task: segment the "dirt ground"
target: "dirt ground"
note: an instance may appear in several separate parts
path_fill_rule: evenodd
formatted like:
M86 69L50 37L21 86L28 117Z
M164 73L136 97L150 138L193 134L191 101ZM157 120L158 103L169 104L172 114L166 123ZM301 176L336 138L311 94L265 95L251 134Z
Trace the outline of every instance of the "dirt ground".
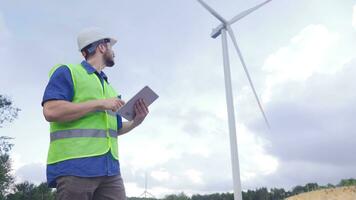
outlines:
M356 200L356 186L352 186L350 187L344 187L328 189L314 191L312 192L304 193L294 196L288 198L285 200Z

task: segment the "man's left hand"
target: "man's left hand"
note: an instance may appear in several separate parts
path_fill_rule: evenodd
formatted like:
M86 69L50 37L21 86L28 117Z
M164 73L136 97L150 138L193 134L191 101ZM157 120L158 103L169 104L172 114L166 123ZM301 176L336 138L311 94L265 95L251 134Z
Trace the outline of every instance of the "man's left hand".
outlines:
M148 108L145 103L143 99L138 99L140 100L137 100L134 107L135 107L135 116L133 120L133 125L136 126L137 126L142 123L145 118L148 114L149 112Z

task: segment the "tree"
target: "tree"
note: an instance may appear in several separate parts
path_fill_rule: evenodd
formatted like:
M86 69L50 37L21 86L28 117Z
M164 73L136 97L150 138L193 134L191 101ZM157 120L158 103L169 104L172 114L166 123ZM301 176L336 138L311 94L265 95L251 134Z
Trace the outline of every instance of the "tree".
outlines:
M0 127L2 127L2 124L6 122L12 122L16 117L17 119L18 113L21 110L18 108L13 106L13 103L11 99L3 95L0 95Z
M303 186L295 186L292 191L292 195L295 195L305 192L305 190Z
M25 181L25 182L17 184L15 186L13 190L13 193L7 195L7 200L54 200L55 198L54 194L50 188L48 188L46 183L41 183L40 185L36 186L33 184L27 181Z
M247 190L249 191L245 192L243 190L242 195L244 200L255 200L256 198L256 192L252 190Z
M256 192L256 200L268 200L269 198L269 193L267 189L268 188L262 187L264 188L257 189Z
M14 192L14 193L7 195L7 200L32 200L34 196L35 192L35 185L26 181L22 183L20 183L15 185Z
M4 199L5 195L9 189L10 185L13 183L13 179L14 179L10 173L11 171L11 162L10 158L9 153L13 145L8 141L12 138L1 136L0 139L0 199Z
M356 179L351 178L349 179L342 179L338 185L339 186L351 186L356 185Z
M12 138L4 136L0 136L0 200L6 199L5 198L5 196L9 189L11 184L12 184L14 179L10 173L11 171L11 162L9 154L10 151L13 146L14 145L8 141L12 139ZM1 129L3 123L8 122L12 122L18 115L18 111L19 113L20 109L13 106L12 100L7 97L3 95L0 95L0 127Z
M320 187L319 186L317 183L307 183L305 186L305 191L307 192L316 190Z
M270 191L270 199L273 200L281 200L285 198L286 196L286 191L282 188L283 189L273 188Z
M183 193L181 193L177 195L173 194L169 195L166 195L164 198L164 200L190 200L190 198L182 192Z
M41 200L54 200L55 198L55 193L51 191L53 190L47 186L47 183L42 183L36 187L34 193L34 198L32 199Z

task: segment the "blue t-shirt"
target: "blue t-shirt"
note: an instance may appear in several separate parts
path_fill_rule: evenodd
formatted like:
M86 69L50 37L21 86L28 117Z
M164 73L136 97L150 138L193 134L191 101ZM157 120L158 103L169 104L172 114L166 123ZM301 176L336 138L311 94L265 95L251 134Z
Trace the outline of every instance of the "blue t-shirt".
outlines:
M103 155L84 158L72 159L60 162L53 164L47 165L47 182L49 187L56 187L56 178L60 176L65 176L72 175L70 176L88 177L109 176L120 175L120 166L119 161L114 159L110 152ZM55 70L51 77L45 90L42 102L42 106L46 101L53 100L61 100L72 101L74 93L73 85L73 81L71 76L70 71L67 66L61 66ZM80 64L87 70L88 74L95 73L103 85L103 81L107 81L107 77L104 72L98 73L90 64L84 61ZM122 127L122 118L117 114L118 129Z

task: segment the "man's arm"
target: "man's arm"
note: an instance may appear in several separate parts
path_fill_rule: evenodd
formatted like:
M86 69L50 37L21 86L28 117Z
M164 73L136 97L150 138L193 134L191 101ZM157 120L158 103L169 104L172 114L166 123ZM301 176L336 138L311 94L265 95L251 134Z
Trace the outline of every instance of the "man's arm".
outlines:
M118 135L122 135L129 132L130 131L136 127L135 125L134 127L133 121L127 121L129 122L124 122L123 121L122 126L118 131Z
M73 103L68 101L62 100L53 100L45 102L43 108L43 113L47 121L52 122L61 122L72 121L78 119L91 112L99 110L111 110L116 113L120 107L124 105L124 101L117 98L110 98L108 99L93 100L79 103Z
M149 112L148 108L144 102L142 98L135 103L135 116L133 120L128 122L123 122L122 125L122 129L121 127L118 131L118 135L122 135L130 131L142 123L145 118Z

